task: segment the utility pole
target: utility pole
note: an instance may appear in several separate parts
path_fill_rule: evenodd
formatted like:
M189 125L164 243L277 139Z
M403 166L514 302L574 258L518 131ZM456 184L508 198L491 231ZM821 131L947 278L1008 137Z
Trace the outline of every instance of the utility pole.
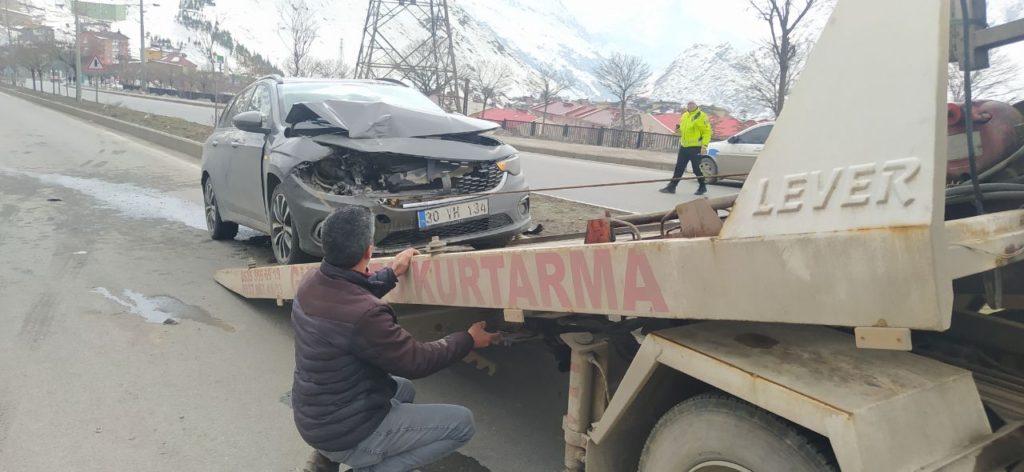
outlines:
M145 32L144 23L144 7L143 0L139 0L140 16L140 66L141 92L148 93L148 83L145 70L146 60Z
M75 21L75 56L76 68L75 72L76 76L76 94L75 99L80 102L82 97L82 90L81 86L82 78L81 43L80 38L80 20L79 15L78 0L73 0L72 5Z
M13 55L14 51L14 46L12 30L10 24L9 14L8 11L10 7L9 0L4 0L4 20L5 28L7 33L9 54ZM17 66L15 63L11 68L12 74L11 78L12 86L16 86Z

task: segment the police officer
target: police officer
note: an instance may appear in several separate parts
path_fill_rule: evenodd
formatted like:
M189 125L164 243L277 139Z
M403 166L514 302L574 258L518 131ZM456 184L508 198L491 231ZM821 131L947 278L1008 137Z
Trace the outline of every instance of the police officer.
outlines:
M683 113L676 128L680 136L680 148L677 155L677 160L672 181L665 187L659 190L663 193L674 194L680 178L683 174L689 162L694 173L698 177L699 187L694 195L704 195L707 190L704 178L699 164L702 156L706 154L706 150L711 139L712 131L707 115L699 108L695 102L691 101L687 103L687 111Z

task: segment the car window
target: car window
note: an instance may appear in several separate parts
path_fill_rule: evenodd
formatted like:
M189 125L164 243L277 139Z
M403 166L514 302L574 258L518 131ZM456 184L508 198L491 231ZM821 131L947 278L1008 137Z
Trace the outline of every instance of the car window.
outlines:
M256 88L252 96L250 109L259 111L263 117L265 123L269 123L271 119L271 96L269 86L264 83Z
M358 102L379 102L411 108L434 113L445 113L442 109L430 99L415 89L403 86L382 83L334 82L297 82L281 84L280 88L284 107L281 114L286 116L294 103L307 102L317 102L330 99Z
M250 88L243 91L237 95L227 110L223 114L221 118L220 125L222 127L232 126L232 119L238 114L245 110L245 108L249 106L250 98L253 89Z
M745 144L764 144L766 141L774 125L764 125L766 126L757 127L739 135L739 142Z

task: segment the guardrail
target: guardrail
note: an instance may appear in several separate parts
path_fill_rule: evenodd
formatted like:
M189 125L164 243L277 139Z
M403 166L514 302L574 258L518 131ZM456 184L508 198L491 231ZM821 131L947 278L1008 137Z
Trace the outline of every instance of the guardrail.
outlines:
M618 129L575 126L571 125L549 124L511 120L489 120L501 124L502 134L511 136L535 138L581 144L622 148L640 149L656 151L676 151L679 146L679 139L677 135Z

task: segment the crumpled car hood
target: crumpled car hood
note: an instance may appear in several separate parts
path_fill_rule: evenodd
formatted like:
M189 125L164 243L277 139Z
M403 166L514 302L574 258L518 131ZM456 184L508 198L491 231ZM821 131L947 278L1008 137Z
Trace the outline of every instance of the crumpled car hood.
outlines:
M402 138L483 132L495 129L500 125L493 122L451 114L441 114L434 112L402 107L381 102L361 102L334 100L327 100L319 102L306 102L293 105L285 121L292 124L318 117L326 121L333 126L346 130L350 138Z

